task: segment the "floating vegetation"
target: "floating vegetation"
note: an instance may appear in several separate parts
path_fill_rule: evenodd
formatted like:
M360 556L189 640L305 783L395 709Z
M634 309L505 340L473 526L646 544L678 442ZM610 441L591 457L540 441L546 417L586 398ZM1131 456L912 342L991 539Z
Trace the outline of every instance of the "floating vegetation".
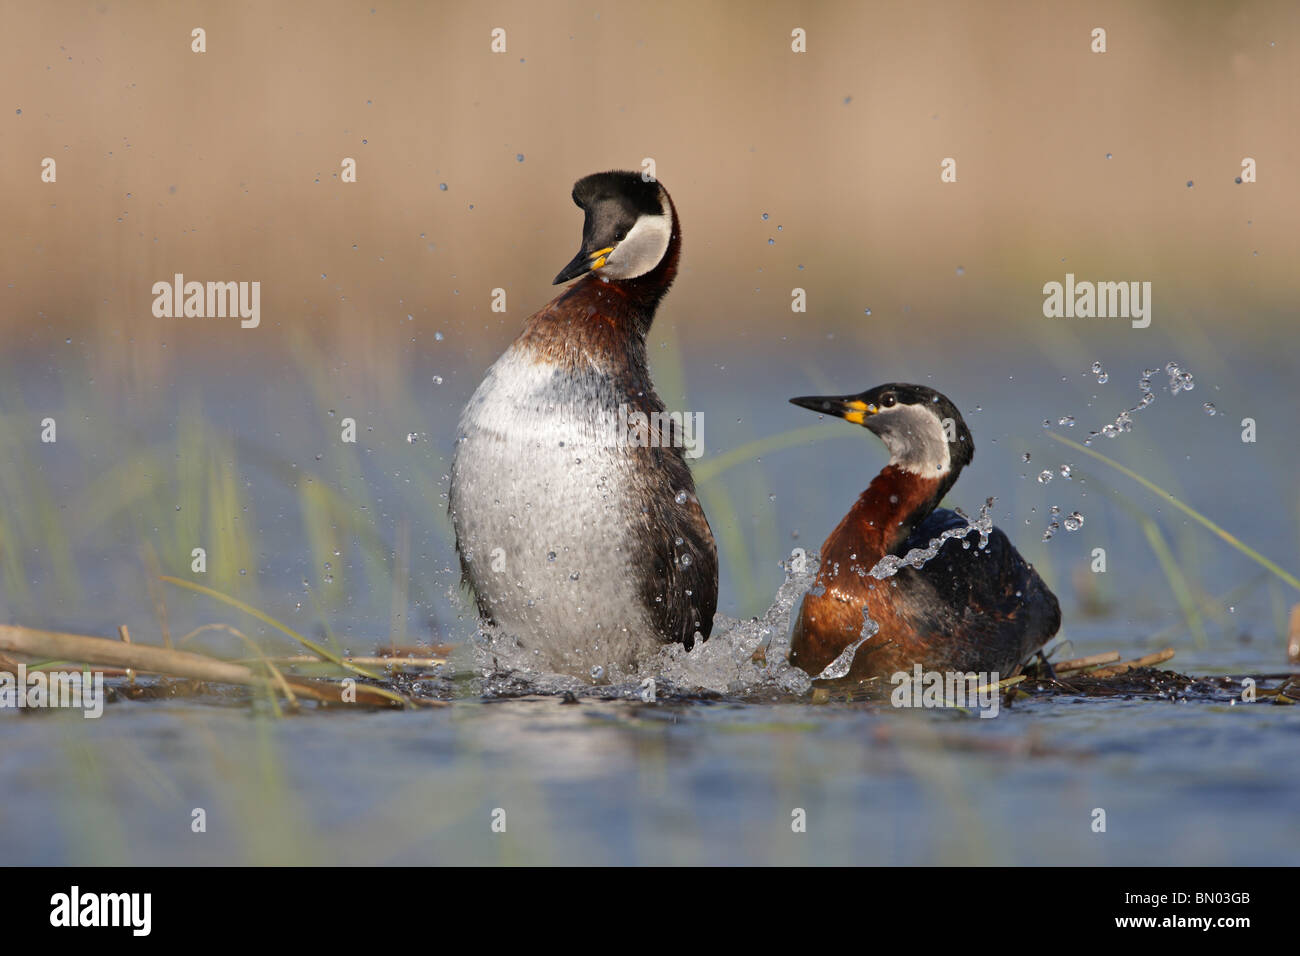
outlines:
M408 709L451 706L452 698L467 696L487 700L550 696L568 704L590 701L639 700L644 703L774 702L824 704L836 702L888 704L892 687L875 678L866 681L846 680L830 668L817 681L771 680L755 684L733 683L726 693L712 690L689 679L696 674L677 666L678 681L666 675L632 682L585 684L571 677L561 686L518 671L481 673L466 696L458 676L447 671L449 646L380 646L372 656L347 656L343 664L380 670L383 675L367 679L339 673L336 662L310 654L228 660L192 652L119 640L0 625L0 673L90 669L103 676L106 702L188 700L224 706L249 706L267 697L275 714L301 713L307 703L319 710L347 707ZM1058 662L1049 668L1038 661L991 686L1004 707L1039 697L1112 698L1289 705L1300 701L1300 673L1197 677L1158 668L1176 655L1171 647L1126 661L1115 650ZM770 661L764 646L750 654L751 675L797 673L784 661ZM752 636L772 638L770 624L756 620L737 629L741 651L750 648ZM329 678L303 673L321 669L334 670ZM210 629L229 629L224 625L204 625ZM864 640L872 635L864 625ZM1293 615L1300 622L1299 604Z
M247 662L221 659L189 651L91 636L46 631L0 624L0 650L42 662L23 666L30 670L94 670L110 681L106 686L116 696L132 699L214 698L224 700L241 699L238 687L267 694L277 715L281 712L281 701L296 710L304 699L320 703L372 707L446 706L446 702L421 695L407 685L431 669L445 664L445 658L407 654L335 661L309 654L275 659L259 654ZM301 676L293 671L307 666L347 667L358 672L362 662L383 667L390 677L357 678L350 674L331 678ZM0 671L18 673L19 661L0 654ZM157 678L138 683L136 675L153 675ZM254 697L245 690L242 700Z
M1255 694L1254 703L1293 704L1300 698L1300 678L1296 675L1272 675L1197 677L1151 667L1129 667L1116 674L1102 670L1056 679L1028 680L1018 686L1018 698L1050 697L1063 695L1090 698L1162 699L1179 702L1192 701L1238 705L1245 703L1249 694Z
M1300 700L1300 674L1290 673L1202 677L1194 677L1157 667L1175 657L1174 648L1166 648L1125 662L1118 651L1105 652L1056 663L1050 670L1040 662L1033 662L1023 673L1001 679L995 687L1003 693L1002 708L1028 699L1060 697L1107 699L1117 698L1207 702L1234 705L1249 703L1293 704ZM810 700L815 704L838 702L873 702L888 705L893 686L874 679L866 681L817 681Z

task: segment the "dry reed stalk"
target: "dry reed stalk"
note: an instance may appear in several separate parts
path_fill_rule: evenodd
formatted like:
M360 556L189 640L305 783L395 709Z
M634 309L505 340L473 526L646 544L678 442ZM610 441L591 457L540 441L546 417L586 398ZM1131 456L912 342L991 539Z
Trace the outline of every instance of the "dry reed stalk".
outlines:
M323 701L345 702L345 694L354 693L356 703L371 705L414 704L444 707L448 702L423 700L414 701L394 691L358 682L346 686L340 682L288 678L271 668L274 677L264 677L243 664L218 660L196 653L103 638L46 631L11 625L0 625L0 650L33 657L103 665L169 677L281 690L292 700L296 694ZM0 666L9 669L9 659L0 654Z
M1170 660L1175 656L1174 648L1166 648L1134 660L1090 672L1088 676L1093 677L1109 677L1116 676L1141 667L1152 667Z
M1109 651L1067 660L1053 665L1053 670L1059 675L1098 665L1118 662L1121 658L1119 651Z

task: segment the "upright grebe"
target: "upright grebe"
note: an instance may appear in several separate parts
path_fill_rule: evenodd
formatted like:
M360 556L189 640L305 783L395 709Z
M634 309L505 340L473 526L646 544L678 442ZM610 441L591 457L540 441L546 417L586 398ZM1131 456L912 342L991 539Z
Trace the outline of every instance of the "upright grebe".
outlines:
M790 661L815 678L864 632L864 614L878 625L878 632L857 649L848 678L860 680L911 671L917 662L927 671L996 672L1007 677L1057 632L1061 621L1058 600L1000 530L992 529L985 547L963 546L964 535L950 537L923 567L904 566L895 576L878 579L869 573L885 555L905 556L913 548L926 548L946 531L968 526L955 512L935 508L973 457L973 437L952 401L929 387L894 383L849 396L793 398L791 403L864 426L882 439L892 457L823 544L815 585L804 598L793 633Z
M659 303L677 274L681 237L675 206L664 187L633 172L604 172L577 181L571 198L586 213L581 250L553 282L581 279L528 319L515 341L489 369L462 413L452 468L449 505L465 583L472 589L481 615L535 653L538 667L574 673L630 667L668 641L686 645L709 636L717 599L717 549L684 456L681 423L651 417L665 408L649 380L645 339Z

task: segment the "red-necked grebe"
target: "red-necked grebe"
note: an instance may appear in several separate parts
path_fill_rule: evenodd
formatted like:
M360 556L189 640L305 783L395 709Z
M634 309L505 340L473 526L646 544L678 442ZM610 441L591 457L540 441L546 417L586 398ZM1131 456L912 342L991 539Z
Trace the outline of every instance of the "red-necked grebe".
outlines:
M662 186L630 171L588 175L574 185L573 200L586 214L581 249L553 282L578 281L528 319L515 341L489 369L462 414L452 469L449 506L465 583L472 589L481 615L536 653L538 667L586 674L596 668L629 667L668 641L691 645L709 636L717 599L717 555L713 535L696 495L679 431L671 423L656 429L654 414L665 410L648 376L645 336L678 268L682 235L674 204ZM629 434L627 422L651 421L650 433Z
M864 632L864 612L879 630L857 649L848 678L858 680L910 671L919 662L925 671L996 672L1006 677L1035 654L1060 628L1060 611L1056 597L1000 530L991 529L986 547L963 546L963 536L950 537L923 567L903 566L894 576L878 579L869 573L887 554L901 557L968 523L956 513L936 507L974 455L972 436L954 404L936 390L916 385L886 384L855 395L794 398L791 403L863 426L882 439L892 457L822 545L816 582L801 604L792 639L791 661L815 678Z

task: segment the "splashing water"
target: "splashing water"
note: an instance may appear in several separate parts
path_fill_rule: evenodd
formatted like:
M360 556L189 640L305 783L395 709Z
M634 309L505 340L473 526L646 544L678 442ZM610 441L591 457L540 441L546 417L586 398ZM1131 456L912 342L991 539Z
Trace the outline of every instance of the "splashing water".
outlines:
M805 593L815 586L818 561L816 554L808 554L801 563L783 562L786 576L769 608L761 617L741 620L715 614L713 632L708 641L698 642L689 652L680 644L665 645L655 659L644 666L645 676L657 675L660 681L684 689L700 689L741 696L765 690L804 695L811 689L811 677L788 662L793 619Z
M1191 372L1183 369L1175 362L1170 362L1164 367L1169 379L1169 391L1175 395L1182 391L1191 391L1194 387L1194 379Z
M863 626L860 633L860 637L841 652L836 659L826 666L818 676L818 679L839 679L848 674L858 649L879 631L879 625L868 616L865 606L863 612Z
M1143 371L1138 384L1140 397L1137 404L1119 412L1115 419L1097 430L1090 431L1083 441L1084 445L1091 446L1095 438L1102 437L1113 439L1133 429L1133 415L1150 406L1156 400L1152 380L1159 373L1160 369L1148 368ZM1168 386L1171 396L1194 388L1194 375L1172 360L1163 368L1169 379ZM1101 362L1093 362L1091 372L1096 375L1099 384L1105 383L1109 377L1102 369ZM1073 426L1076 420L1071 416L1062 416L1057 424ZM1050 421L1045 421L1045 427L1050 427Z
M957 508L956 514L965 521L964 525L945 530L937 537L931 539L926 548L913 548L903 557L886 554L866 573L878 580L885 580L894 576L905 567L919 569L938 555L945 544L953 538L963 538L963 547L969 548L969 542L964 540L973 530L979 534L978 549L986 549L993 527L991 513L996 499L988 496L977 518L973 520ZM868 616L864 606L863 611L864 622L859 637L818 674L819 679L838 679L848 674L859 648L878 633L879 625Z
M867 573L879 581L895 576L903 567L921 568L938 554L943 545L952 538L964 538L972 531L977 531L980 536L978 547L982 550L987 547L989 535L993 528L991 514L995 499L990 496L981 508L979 517L972 520L959 510L955 513L965 521L965 525L946 530L931 540L926 548L914 548L902 557L888 554L881 558Z
M537 654L524 649L515 638L491 626L481 626L473 642L474 663L483 679L484 696L530 693L551 694L578 693L606 698L645 698L646 681L654 681L660 696L705 691L741 697L763 692L805 695L812 687L812 677L788 662L793 620L806 592L817 591L818 556L812 552L800 562L783 562L786 576L768 610L760 617L743 620L715 614L711 637L687 651L681 644L668 644L638 666L629 669L592 666L589 679L547 672L538 666ZM967 537L973 530L979 534L978 548L985 548L993 528L991 513L995 499L989 497L974 520L957 510L964 524L944 531L924 548L915 548L902 557L887 554L870 569L857 572L882 581L892 577L905 567L920 568L937 555L948 540ZM865 615L861 636L819 675L830 679L848 674L857 650L878 632L878 625Z
M1060 518L1061 510L1059 506L1053 505L1050 509L1049 523L1043 534L1042 540L1045 542L1052 539L1060 528Z
M516 638L492 626L480 626L472 645L474 664L483 681L482 691L485 696L570 693L609 699L618 698L649 700L645 690L652 681L658 698L704 691L740 697L763 691L799 695L807 693L813 684L807 674L787 662L793 617L805 592L814 586L818 563L816 554L808 554L802 561L785 563L786 577L768 610L760 617L741 621L719 613L714 617L712 633L707 641L697 641L689 652L680 644L666 644L634 668L594 665L581 676L555 673L542 666L540 655L523 647Z

